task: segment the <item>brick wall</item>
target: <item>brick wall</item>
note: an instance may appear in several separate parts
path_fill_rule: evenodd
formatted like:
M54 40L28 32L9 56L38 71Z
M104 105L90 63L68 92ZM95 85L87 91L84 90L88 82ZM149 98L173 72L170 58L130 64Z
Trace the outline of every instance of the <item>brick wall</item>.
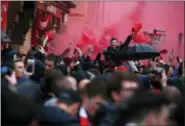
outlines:
M27 53L31 47L31 34L32 28L30 27L25 37L25 40L23 46L20 46L20 51L24 53Z

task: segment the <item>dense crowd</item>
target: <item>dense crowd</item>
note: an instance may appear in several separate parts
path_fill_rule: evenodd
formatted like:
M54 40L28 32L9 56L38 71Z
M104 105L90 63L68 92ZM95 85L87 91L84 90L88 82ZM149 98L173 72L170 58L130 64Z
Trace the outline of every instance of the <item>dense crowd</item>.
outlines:
M102 53L98 53L96 59L91 59L92 47L87 48L87 56L78 47L71 53L70 47L65 50L61 55L47 54L41 46L35 46L30 49L28 53L24 54L10 48L6 48L1 51L2 56L1 65L1 93L2 105L1 107L2 113L1 117L2 125L30 125L35 126L39 125L76 126L130 126L153 125L174 125L179 126L184 125L184 61L178 60L178 65L175 66L169 62L165 62L158 57L147 60L149 61L147 65L142 64L140 61L122 61L117 64L107 56L104 49L105 60L101 60ZM111 41L112 47L108 48L109 49L114 48L115 37Z

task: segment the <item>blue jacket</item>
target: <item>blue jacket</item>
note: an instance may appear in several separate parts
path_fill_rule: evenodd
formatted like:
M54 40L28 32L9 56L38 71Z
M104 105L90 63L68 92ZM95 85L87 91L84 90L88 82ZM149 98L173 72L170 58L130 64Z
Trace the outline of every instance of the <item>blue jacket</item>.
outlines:
M23 83L25 81L29 81L30 79L26 77L22 76L24 77L22 77L17 80L19 84L20 83Z

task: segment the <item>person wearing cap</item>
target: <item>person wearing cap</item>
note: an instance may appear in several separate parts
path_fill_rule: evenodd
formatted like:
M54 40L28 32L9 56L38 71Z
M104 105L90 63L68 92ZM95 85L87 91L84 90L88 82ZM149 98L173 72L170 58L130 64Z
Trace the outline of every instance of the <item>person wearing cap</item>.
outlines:
M48 107L44 106L38 114L37 113L36 119L40 125L53 125L70 126L79 126L79 121L76 115L77 115L78 110L80 106L81 100L79 93L75 91L71 90L65 90L58 93L57 97L56 106L50 107Z

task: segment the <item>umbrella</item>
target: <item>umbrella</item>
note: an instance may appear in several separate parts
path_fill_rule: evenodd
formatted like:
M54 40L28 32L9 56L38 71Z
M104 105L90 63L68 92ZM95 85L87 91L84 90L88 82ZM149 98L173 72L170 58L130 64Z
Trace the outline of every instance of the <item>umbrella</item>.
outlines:
M10 38L8 37L6 33L1 30L1 43L11 43L12 42Z
M135 45L131 45L127 47L127 48L120 51L118 52L120 53L116 54L118 58L119 57L120 60L138 60L147 59L154 58L158 56L160 56L160 52L156 50L151 46L147 44L133 44Z

